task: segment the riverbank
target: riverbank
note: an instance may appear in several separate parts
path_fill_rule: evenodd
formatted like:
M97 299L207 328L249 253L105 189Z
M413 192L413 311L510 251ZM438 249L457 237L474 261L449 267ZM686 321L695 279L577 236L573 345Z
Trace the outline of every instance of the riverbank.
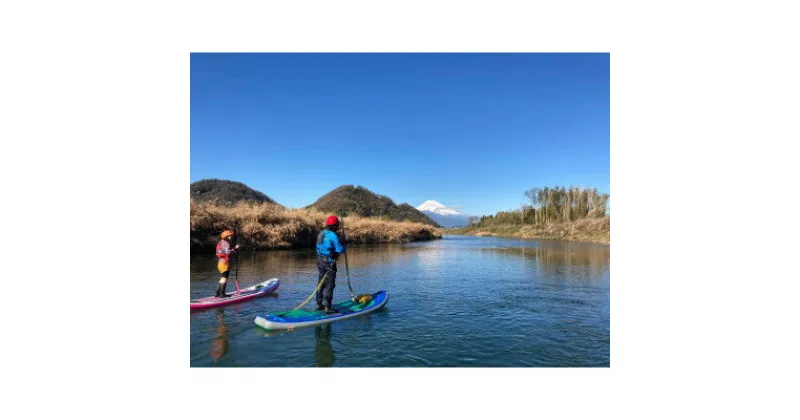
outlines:
M475 236L493 236L532 239L536 238L600 243L610 244L610 217L606 217L594 219L583 219L578 221L543 225L501 225L482 227L472 227L446 230L447 234Z
M250 203L240 203L234 206L224 206L208 203L199 203L192 200L190 204L190 249L213 249L218 241L220 233L237 225L240 233L240 244L244 247L260 249L279 249L309 247L313 246L328 214L322 213L313 209L288 209L269 203L254 204ZM437 239L441 238L444 230L425 224L405 221L401 222L354 216L349 216L344 219L347 241L356 244L401 243Z

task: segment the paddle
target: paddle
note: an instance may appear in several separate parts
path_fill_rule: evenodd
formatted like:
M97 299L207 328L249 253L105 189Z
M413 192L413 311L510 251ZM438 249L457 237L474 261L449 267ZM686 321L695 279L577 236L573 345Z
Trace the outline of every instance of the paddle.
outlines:
M235 274L234 279L236 290L236 294L240 294L240 288L238 282L239 255L238 247L239 245L239 233L237 229L238 221L234 226L234 236L236 237L235 258Z
M355 296L350 282L349 270L349 266L347 256L347 251L346 249L344 255L345 259L345 263L347 279L352 301L356 302ZM344 242L346 242L345 235L345 230L343 216L341 219L342 238Z

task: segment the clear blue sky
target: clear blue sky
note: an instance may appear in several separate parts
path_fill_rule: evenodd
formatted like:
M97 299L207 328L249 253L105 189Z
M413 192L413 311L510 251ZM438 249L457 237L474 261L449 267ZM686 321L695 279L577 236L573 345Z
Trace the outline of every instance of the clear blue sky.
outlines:
M525 199L523 193L527 188L560 185L590 187L609 193L609 54L256 54L191 54L191 182L211 177L239 181L266 194L287 207L307 206L329 191L343 184L361 185L395 200L417 206L429 198L451 206L460 205L464 213L480 215L518 207Z

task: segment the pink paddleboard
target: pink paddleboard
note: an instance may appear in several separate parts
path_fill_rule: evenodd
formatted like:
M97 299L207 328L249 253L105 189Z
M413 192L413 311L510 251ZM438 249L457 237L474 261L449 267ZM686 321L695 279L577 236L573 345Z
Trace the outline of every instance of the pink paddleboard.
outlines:
M278 279L274 278L241 290L240 288L239 292L228 293L231 295L227 298L213 297L208 297L194 300L190 300L190 310L212 308L241 302L265 296L277 290L280 283Z

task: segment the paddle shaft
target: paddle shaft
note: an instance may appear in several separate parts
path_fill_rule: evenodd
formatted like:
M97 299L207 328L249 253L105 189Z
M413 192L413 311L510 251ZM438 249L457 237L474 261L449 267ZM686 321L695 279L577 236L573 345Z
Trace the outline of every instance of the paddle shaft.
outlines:
M239 294L240 292L240 288L238 282L239 255L238 254L239 252L237 248L234 248L235 260L235 272L234 281L236 289L236 293ZM239 233L237 228L238 222L234 227L234 232L236 239L236 245L238 248L239 242Z
M354 291L353 290L350 281L349 271L349 267L347 255L348 254L346 248L345 250L344 256L345 258L345 262L347 281L351 296L351 299L355 299ZM341 220L342 228L342 237L345 241L346 243L345 236L345 232L343 216Z

